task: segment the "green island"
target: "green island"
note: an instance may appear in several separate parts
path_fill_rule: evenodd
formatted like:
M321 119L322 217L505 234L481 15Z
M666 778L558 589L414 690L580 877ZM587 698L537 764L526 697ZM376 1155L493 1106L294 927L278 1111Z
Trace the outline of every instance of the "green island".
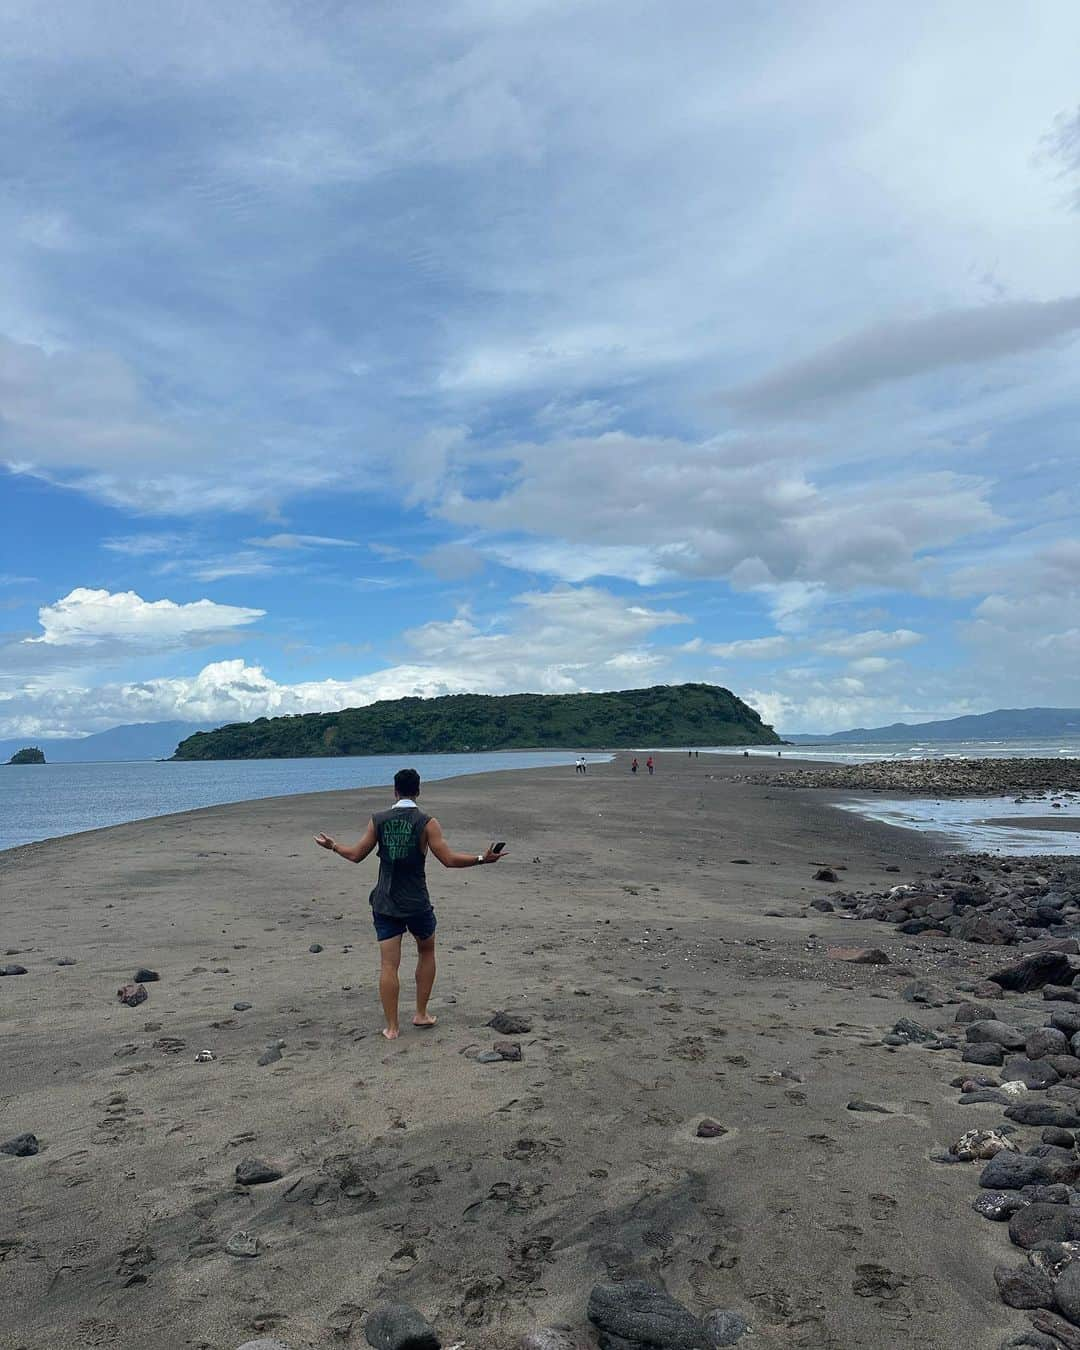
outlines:
M650 746L783 744L781 738L749 707L726 688L697 683L613 692L569 694L453 695L429 699L403 698L330 713L298 714L228 725L213 731L193 734L179 743L173 760L327 757L356 755L440 753L549 748L576 750Z
M37 747L25 747L15 752L8 761L8 765L46 764L46 759L42 750Z

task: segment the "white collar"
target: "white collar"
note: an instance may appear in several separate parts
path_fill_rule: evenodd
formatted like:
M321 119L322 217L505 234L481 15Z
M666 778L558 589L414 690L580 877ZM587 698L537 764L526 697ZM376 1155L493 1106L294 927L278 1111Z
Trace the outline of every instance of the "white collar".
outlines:
M416 808L416 803L412 799L402 798L395 802L392 809L401 808Z

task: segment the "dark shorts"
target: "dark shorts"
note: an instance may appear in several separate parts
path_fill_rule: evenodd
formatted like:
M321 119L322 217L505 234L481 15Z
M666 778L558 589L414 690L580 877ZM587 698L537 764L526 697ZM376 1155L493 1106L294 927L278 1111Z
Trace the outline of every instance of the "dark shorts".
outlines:
M419 940L426 940L434 934L436 929L436 917L433 908L419 914L405 918L398 918L373 912L374 924L378 941L384 941L400 937L407 931Z

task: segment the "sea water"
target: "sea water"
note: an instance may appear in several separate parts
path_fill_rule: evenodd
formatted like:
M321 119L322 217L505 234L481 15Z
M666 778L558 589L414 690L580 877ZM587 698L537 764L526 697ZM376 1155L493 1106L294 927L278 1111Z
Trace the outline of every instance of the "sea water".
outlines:
M208 761L73 763L0 767L0 849L122 823L236 801L305 793L384 786L388 791L395 772L405 763L417 769L426 781L499 770L573 764L578 752L515 751L473 754ZM586 755L588 762L608 761L609 755Z

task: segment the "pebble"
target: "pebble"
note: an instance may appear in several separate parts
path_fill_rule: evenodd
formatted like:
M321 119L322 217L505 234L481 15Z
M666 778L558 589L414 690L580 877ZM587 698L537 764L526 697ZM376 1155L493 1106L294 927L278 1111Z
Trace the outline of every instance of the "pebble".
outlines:
M253 1258L259 1256L259 1239L245 1230L241 1230L229 1237L225 1245L225 1251L232 1256L244 1258Z
M0 1152L11 1156L20 1157L33 1156L39 1153L39 1141L33 1133L24 1133L13 1137L0 1145Z
M532 1029L532 1023L525 1017L505 1011L499 1011L485 1024L501 1035L510 1036L528 1034Z
M375 1309L366 1319L364 1330L367 1342L377 1350L440 1350L440 1341L433 1327L416 1309L404 1304L388 1304Z
M828 867L822 867L813 876L813 880L828 883L837 883L839 880L837 873L832 869Z
M522 1337L518 1344L518 1350L581 1350L582 1342L569 1327L558 1325L540 1327Z
M136 970L132 980L135 984L157 982L160 980L160 974L156 971L149 968L141 967Z
M857 964L863 964L884 965L891 964L890 959L884 951L876 948L844 947L836 946L827 948L827 956L831 959Z
M148 999L148 992L143 984L128 984L121 987L117 992L117 998L123 1004L130 1007L137 1007Z
M718 1122L710 1118L704 1118L699 1123L696 1130L696 1136L702 1138L716 1138L721 1137L727 1134L728 1130Z
M709 1346L722 1347L733 1345L750 1329L747 1321L739 1312L723 1309L713 1309L702 1319L704 1327L711 1338Z
M502 1060L514 1062L521 1061L523 1057L520 1043L508 1041L496 1041L492 1049Z
M28 973L26 968L18 964L11 963L0 965L0 976L13 976L24 975Z
M76 959L71 957L61 957L56 960L56 965L59 967L68 967L76 964Z
M474 1056L476 1063L494 1063L503 1061L503 1056L495 1051L484 1051Z
M237 1001L232 1005L234 1011L242 1012L251 1009L253 1005L251 1003L243 1001Z
M246 1158L236 1165L235 1172L235 1180L238 1185L249 1186L268 1183L279 1179L284 1175L281 1170L261 1159L253 1158Z
M281 1060L282 1056L280 1048L275 1045L270 1045L261 1053L257 1061L258 1066L266 1066Z
M315 954L321 953L324 949L321 943L311 943L308 949L310 953Z
M877 1113L886 1114L894 1114L891 1110L885 1106L873 1103L856 1097L848 1102L846 1109L850 1111L857 1112Z

